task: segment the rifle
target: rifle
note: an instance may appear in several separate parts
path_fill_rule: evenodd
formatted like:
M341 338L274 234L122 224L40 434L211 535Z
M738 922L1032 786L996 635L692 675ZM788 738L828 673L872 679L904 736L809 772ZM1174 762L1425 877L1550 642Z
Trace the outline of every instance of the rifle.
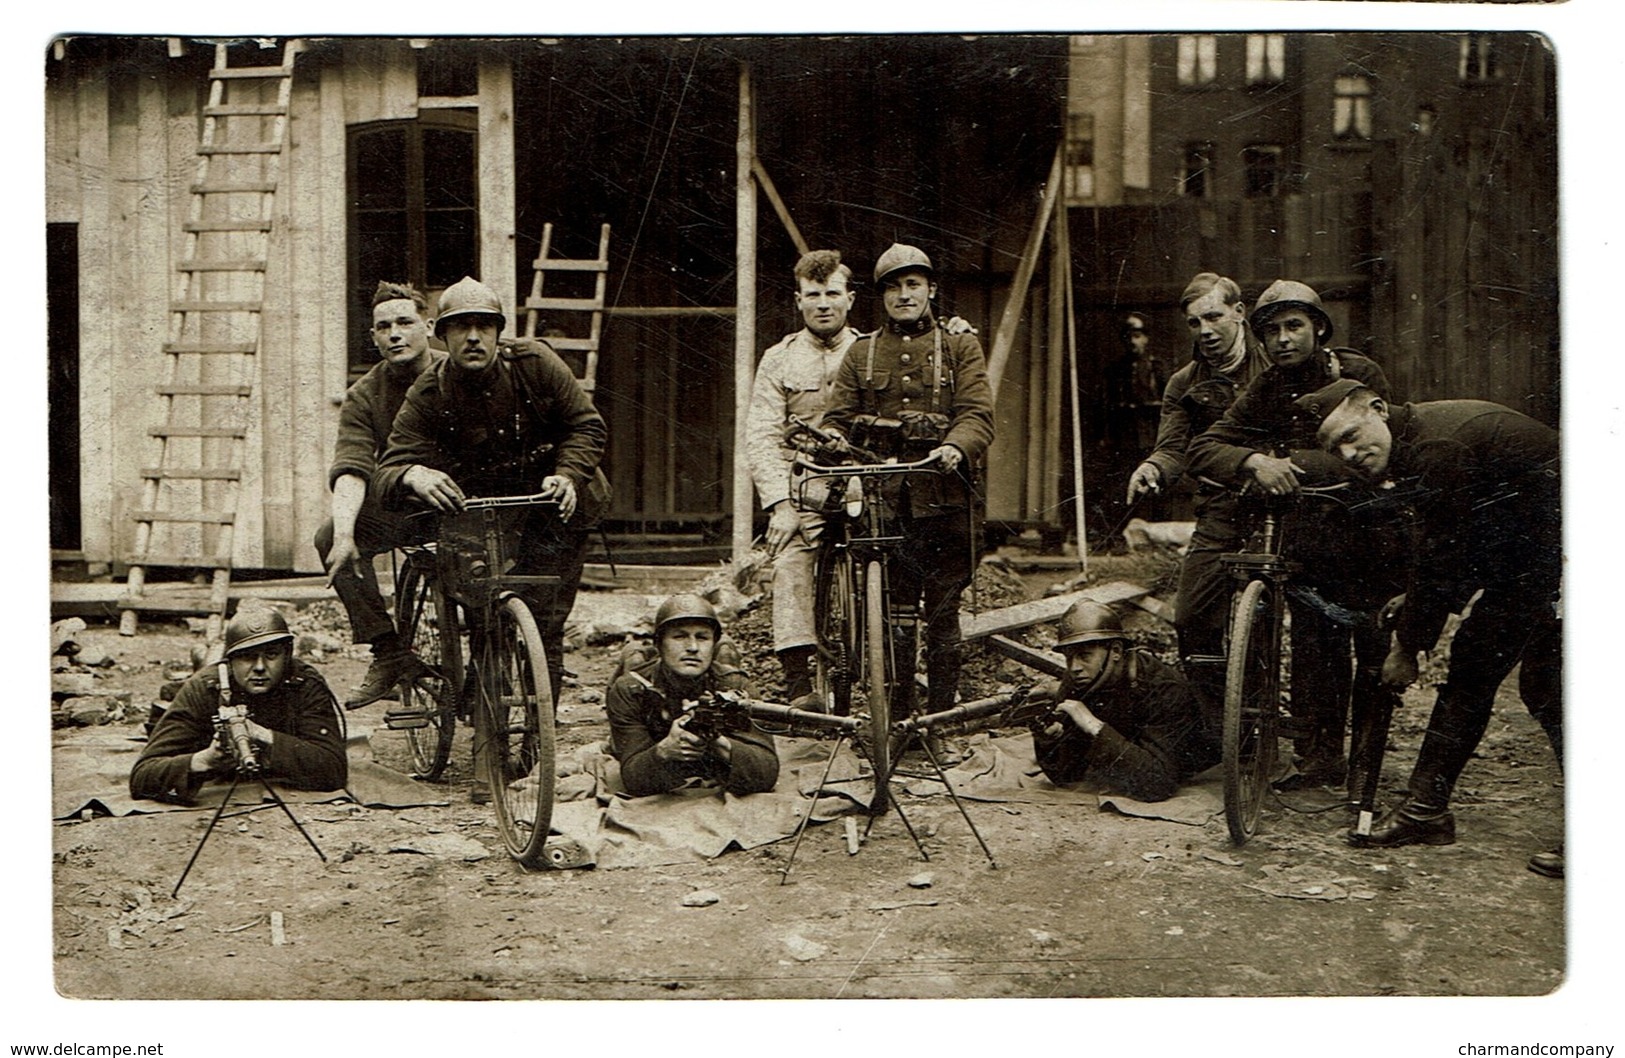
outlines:
M686 718L685 729L708 742L725 735L742 733L751 730L752 722L748 700L736 692L728 691L705 692L698 699L686 699L682 702L681 713Z
M892 725L899 736L922 730L935 735L962 735L993 728L1025 726L1034 731L1041 731L1059 718L1058 703L1045 696L1032 696L1030 687L1000 694L937 712L908 718Z
M282 810L324 863L328 859L262 772L259 757L248 733L248 709L246 705L232 703L228 662L221 660L218 665L220 703L213 721L216 739L222 750L233 761L231 785L211 819L171 893L171 897L175 898L239 785L245 777L258 782L269 799Z

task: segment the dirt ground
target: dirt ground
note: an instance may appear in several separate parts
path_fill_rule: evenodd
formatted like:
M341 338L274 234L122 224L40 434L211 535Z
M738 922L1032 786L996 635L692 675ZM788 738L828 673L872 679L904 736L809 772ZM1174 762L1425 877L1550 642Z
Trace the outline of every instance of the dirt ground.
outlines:
M55 987L73 998L713 999L728 998L1153 996L1540 995L1565 979L1564 884L1526 871L1526 856L1562 839L1562 781L1544 739L1507 684L1489 733L1459 786L1457 845L1380 851L1348 848L1343 810L1307 814L1332 802L1330 792L1283 795L1267 807L1260 834L1240 849L1231 844L1221 817L1201 827L1117 815L1090 807L971 803L968 809L999 862L992 868L946 796L903 797L910 821L927 833L924 863L894 814L878 821L860 853L849 856L839 823L811 828L786 885L780 882L788 841L690 866L526 873L503 854L489 809L469 802L468 735L461 735L447 779L448 807L373 811L346 804L298 807L330 861L322 865L280 813L260 812L216 831L177 902L168 896L208 817L188 811L55 824L53 831ZM94 624L80 639L114 657L107 679L125 684L138 707L156 697L164 663L184 659L196 637L175 625L150 624L133 640ZM598 696L615 659L614 647L576 649L560 709L561 755L607 735ZM1383 783L1390 796L1403 785L1432 697L1413 688L1396 720ZM388 852L401 838L461 834L491 850L480 860ZM378 760L405 769L402 736L382 729L382 702L349 715L351 724L371 726ZM365 656L348 647L326 653L321 668L340 697L360 679ZM619 593L583 592L578 614L630 605ZM116 730L107 726L56 730L57 751ZM701 889L718 894L712 906L684 907L682 898ZM280 912L287 943L272 945L270 914ZM928 871L929 889L908 885Z

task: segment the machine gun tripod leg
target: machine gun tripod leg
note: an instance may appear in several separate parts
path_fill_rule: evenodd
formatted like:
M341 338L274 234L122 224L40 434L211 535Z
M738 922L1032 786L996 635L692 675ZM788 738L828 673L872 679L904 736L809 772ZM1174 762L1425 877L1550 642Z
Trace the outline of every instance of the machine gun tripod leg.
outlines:
M220 804L217 808L171 893L171 899L176 898L209 837L231 801L243 778L241 771L234 775L232 782ZM253 775L274 804L279 806L323 862L327 863L327 858L311 836L293 814L284 800L262 775Z

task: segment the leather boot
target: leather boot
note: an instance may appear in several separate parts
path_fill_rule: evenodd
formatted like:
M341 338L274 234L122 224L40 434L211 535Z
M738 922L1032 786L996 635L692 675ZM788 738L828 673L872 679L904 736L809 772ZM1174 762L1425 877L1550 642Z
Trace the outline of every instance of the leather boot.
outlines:
M1453 844L1455 839L1453 814L1447 809L1422 806L1411 801L1384 814L1377 822L1369 835L1361 835L1350 829L1346 836L1349 844L1355 847L1389 848L1415 844L1439 846Z
M1530 871L1547 877L1560 879L1565 877L1565 857L1564 844L1560 843L1555 849L1534 854L1528 862L1527 866Z
M792 702L810 695L813 690L811 668L811 661L815 648L811 645L804 645L784 649L776 652L785 678L786 700Z

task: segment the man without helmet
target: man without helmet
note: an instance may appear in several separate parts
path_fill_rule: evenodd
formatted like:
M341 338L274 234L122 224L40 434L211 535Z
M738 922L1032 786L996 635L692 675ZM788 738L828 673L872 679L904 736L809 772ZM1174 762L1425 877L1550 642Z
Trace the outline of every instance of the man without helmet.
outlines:
M369 644L374 657L361 682L344 703L351 710L397 694L397 686L425 669L398 635L379 586L373 564L375 555L424 539L429 526L382 507L370 480L387 446L395 416L415 378L446 355L429 347L430 327L424 295L406 284L380 282L373 296L371 337L382 360L348 388L340 412L334 458L329 472L331 515L318 532L314 543L350 621L354 642Z
M1368 836L1351 831L1349 841L1357 846L1445 845L1455 841L1455 818L1449 807L1452 790L1485 733L1500 683L1518 665L1520 698L1548 736L1560 766L1563 758L1560 445L1557 431L1510 408L1480 400L1453 400L1391 405L1372 389L1344 379L1302 399L1299 406L1318 423L1318 442L1366 480L1415 497L1416 523L1404 603L1380 677L1389 688L1402 689L1418 679L1418 654L1436 646L1448 615L1471 604L1451 640L1449 672L1439 690L1410 779L1407 800L1382 817ZM1562 878L1565 867L1563 846L1530 858L1531 871Z

